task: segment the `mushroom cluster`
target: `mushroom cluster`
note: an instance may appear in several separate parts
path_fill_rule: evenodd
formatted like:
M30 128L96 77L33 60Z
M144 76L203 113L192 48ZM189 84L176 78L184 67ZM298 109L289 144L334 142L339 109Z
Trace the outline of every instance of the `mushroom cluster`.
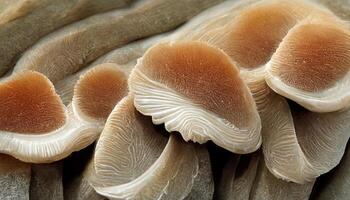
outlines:
M311 198L327 199L337 186L323 191L314 185L317 179L337 166L343 157L350 134L350 27L346 17L335 12L350 6L342 2L340 7L326 1L251 0L247 1L193 0L170 0L134 1L130 0L76 1L38 0L6 1L0 4L0 74L8 73L0 79L0 199L75 199L79 200L126 199L235 199L239 200L252 199L309 199L313 189L316 194ZM339 199L344 198L345 183L338 181ZM186 21L186 23L172 32L138 40L142 38L171 30ZM49 188L58 183L60 190ZM57 175L59 181L47 180ZM28 31L28 25L33 25L33 31ZM35 34L33 40L28 40L30 34ZM86 154L83 149L94 149ZM340 180L350 181L350 176ZM343 165L339 173L345 173ZM74 175L65 178L65 173ZM120 7L124 8L105 12Z

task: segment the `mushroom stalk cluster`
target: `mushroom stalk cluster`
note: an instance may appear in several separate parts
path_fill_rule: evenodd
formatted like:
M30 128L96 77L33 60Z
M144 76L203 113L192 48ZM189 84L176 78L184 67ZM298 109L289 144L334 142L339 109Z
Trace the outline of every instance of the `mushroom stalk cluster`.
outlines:
M136 199L190 200L194 199L245 200L285 200L317 198L328 199L336 192L339 198L347 198L344 194L349 181L346 147L350 135L350 32L347 12L350 6L344 3L337 4L323 0L250 0L246 1L196 0L154 0L150 1L114 0L91 1L87 0L64 1L48 0L5 1L0 3L0 75L9 72L0 81L0 199L69 199L73 200ZM321 187L317 180L324 181L323 174L332 177L329 184ZM89 146L94 150L86 155L79 151ZM64 177L70 167L72 177ZM75 165L84 165L76 172ZM345 152L342 164L334 169L340 162Z

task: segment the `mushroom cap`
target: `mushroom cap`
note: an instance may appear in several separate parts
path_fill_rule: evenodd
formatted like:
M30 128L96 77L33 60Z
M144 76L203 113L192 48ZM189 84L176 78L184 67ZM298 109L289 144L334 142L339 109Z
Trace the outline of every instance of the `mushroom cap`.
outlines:
M127 83L127 75L120 69L118 65L109 63L99 65L83 74L79 80L76 84L74 90L73 103L75 107L81 116L85 116L89 120L100 120L105 121L113 109L116 104L126 95L128 90Z
M254 101L248 88L239 76L239 72L227 55L218 49L201 42L180 42L178 43L165 43L156 45L147 51L131 73L129 80L130 91L135 95L134 105L141 113L151 116L155 124L165 123L165 127L169 132L178 131L186 141L190 140L201 143L211 140L220 146L234 152L248 153L256 150L260 145L260 119Z
M96 146L93 164L90 180L92 185L98 193L111 199L157 199L161 197L168 199L181 199L187 196L191 189L198 170L198 159L192 144L184 142L175 135L171 135L169 139L162 131L162 129L154 126L150 118L144 116L137 112L133 105L133 97L129 94L115 107L108 119L106 125Z
M317 20L314 17L306 19L290 30L276 51L268 65L267 70L266 80L269 86L278 93L294 101L312 111L319 112L330 112L343 109L348 107L350 103L350 94L348 90L350 58L349 54L350 50L350 32L344 23L337 20L331 20L322 18Z
M55 130L62 126L66 121L66 113L63 105L59 97L55 92L54 88L50 81L44 76L36 72L28 71L26 72L17 74L7 79L0 84L0 130L5 131L27 134L41 134Z
M65 107L56 93L52 84L45 76L37 72L28 71L11 76L0 85L0 89L1 103L0 110L3 114L0 118L0 152L11 155L25 162L44 163L60 160L75 151L77 151L87 146L97 139L102 129L108 114L123 95L127 95L126 76L118 70L118 65L106 65L98 66L81 77L75 88L76 93L73 98L73 103ZM101 97L107 97L103 103L101 105ZM104 87L104 83L111 83Z
M235 61L240 68L252 69L263 66L268 62L285 35L287 34L288 30L292 27L303 17L308 14L307 6L302 4L296 4L295 2L283 1L262 1L246 7L241 10L232 20L227 22L221 29L210 31L203 38L215 46L219 47Z

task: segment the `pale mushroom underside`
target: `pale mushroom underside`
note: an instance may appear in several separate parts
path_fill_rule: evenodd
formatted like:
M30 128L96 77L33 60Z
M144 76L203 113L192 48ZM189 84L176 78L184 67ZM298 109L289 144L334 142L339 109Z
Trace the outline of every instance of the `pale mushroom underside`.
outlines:
M90 180L93 186L98 193L111 199L182 199L188 195L192 187L198 172L198 159L193 146L183 141L175 135L167 136L154 127L150 119L138 113L133 106L133 99L130 95L122 100L115 108L107 121L106 126L102 133L97 145L92 170L92 174Z
M158 124L165 124L165 128L170 132L179 132L186 141L191 140L200 143L204 143L211 140L218 145L234 152L241 152L243 153L252 152L259 148L261 143L260 136L255 132L259 132L259 126L256 126L255 129L249 130L240 129L230 122L222 118L216 114L205 109L200 105L194 103L189 99L161 83L152 80L145 75L139 70L135 68L131 86L135 98L134 103L137 109L144 115L152 116L153 123Z

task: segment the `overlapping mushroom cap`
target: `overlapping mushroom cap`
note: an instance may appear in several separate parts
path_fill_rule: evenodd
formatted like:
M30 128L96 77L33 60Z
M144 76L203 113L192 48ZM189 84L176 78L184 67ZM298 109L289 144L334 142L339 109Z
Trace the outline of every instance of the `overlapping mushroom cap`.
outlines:
M28 71L13 75L0 83L0 99L1 103L0 110L2 114L0 118L0 152L11 155L23 161L39 163L56 161L65 157L74 151L80 150L93 142L97 137L102 129L107 116L114 106L126 93L127 87L125 75L114 66L100 66L82 76L75 88L74 102L67 107L63 105L52 84L44 75L36 72ZM103 85L107 82L112 83L107 86ZM103 82L100 80L103 75ZM104 98L102 103L100 98Z
M315 16L306 19L291 29L281 43L269 62L267 72L267 82L271 88L280 94L295 101L309 110L317 112L330 112L343 109L349 107L350 102L349 83L349 74L350 58L349 54L350 50L350 32L345 23L339 20L319 19L313 19L319 16Z
M108 119L105 127L97 144L93 162L91 168L91 175L90 180L93 186L98 193L111 199L183 199L188 195L193 186L194 180L198 173L199 164L195 147L191 143L186 143L177 136L173 134L168 137L161 128L158 128L153 125L151 119L138 113L133 105L133 97L129 94L115 107Z
M164 123L167 131L178 131L185 140L190 140L202 143L211 140L216 144L230 151L242 153L254 152L261 144L260 131L261 127L260 120L254 101L249 90L239 75L239 71L225 53L204 43L198 42L180 42L178 43L165 43L156 45L146 52L144 56L138 62L129 79L129 86L131 91L135 96L134 102L137 109L143 114L151 116L155 124Z
M265 74L268 83L271 88L284 96L293 100L311 110L324 112L345 108L347 103L345 97L347 63L348 41L348 32L345 28L345 23L341 21L329 11L317 5L302 1L298 4L285 1L262 1L245 7L233 15L225 14L208 22L201 31L189 36L195 39L204 41L222 49L241 70L241 76L250 88L258 108L262 122L263 147L267 166L274 175L285 180L301 183L313 180L321 174L325 173L338 164L342 156L349 137L346 125L341 125L347 118L347 112L320 115L309 112L305 117L301 117L298 123L302 123L304 119L308 124L300 125L295 122L297 116L293 116L286 100L272 91L265 82ZM319 91L322 85L328 84L333 81L333 92L340 91L333 96L329 91ZM312 86L315 90L308 94L300 92L295 92L298 85L302 88ZM286 86L281 77L285 78L292 86ZM300 127L305 127L309 132L308 134ZM332 99L333 103L329 103L328 98ZM321 157L317 152L324 152ZM274 79L282 79L279 83ZM332 122L326 122L332 118Z

